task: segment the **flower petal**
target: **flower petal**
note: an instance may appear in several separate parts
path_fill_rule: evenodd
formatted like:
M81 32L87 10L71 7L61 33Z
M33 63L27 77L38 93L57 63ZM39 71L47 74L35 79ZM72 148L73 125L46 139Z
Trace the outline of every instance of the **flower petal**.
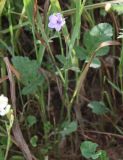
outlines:
M50 23L56 24L57 22L57 17L55 15L51 15L49 18Z
M8 98L3 95L1 95L0 98L0 109L3 109L7 106L8 102Z
M55 28L56 24L50 23L49 21L48 26L48 27L52 29Z
M65 23L65 19L63 18L61 13L55 13L57 14L53 14L49 16L49 20L48 27L56 30L56 31L60 31L62 27Z
M60 25L58 25L55 27L56 31L60 31L62 26Z
M8 104L6 107L5 112L5 114L9 113L11 107L12 106Z
M3 116L7 114L10 110L11 107L8 103L8 98L3 95L1 95L0 98L0 115Z

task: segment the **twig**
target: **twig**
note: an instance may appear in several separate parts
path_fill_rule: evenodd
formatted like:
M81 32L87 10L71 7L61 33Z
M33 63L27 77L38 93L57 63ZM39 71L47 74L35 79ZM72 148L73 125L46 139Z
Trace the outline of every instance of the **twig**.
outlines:
M89 133L93 133L100 134L104 135L113 136L117 138L123 139L123 135L116 134L107 132L96 131L90 130L85 130L86 134L88 132Z

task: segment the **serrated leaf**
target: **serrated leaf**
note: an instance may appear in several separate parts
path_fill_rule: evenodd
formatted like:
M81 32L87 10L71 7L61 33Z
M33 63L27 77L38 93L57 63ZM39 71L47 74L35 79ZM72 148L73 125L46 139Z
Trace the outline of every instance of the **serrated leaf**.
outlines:
M92 112L98 115L102 115L107 113L109 110L106 106L102 101L91 101L88 105L88 107L92 109Z
M31 92L31 94L35 92L36 92L36 91L38 88L38 86L41 86L44 81L44 78L41 76L38 77L38 78L27 85L22 89L22 94L25 95L30 94Z
M16 69L20 72L21 76L22 83L26 85L35 80L39 74L38 70L39 70L40 65L38 64L36 60L31 60L27 57L18 56L14 56L12 59L12 61Z
M83 156L84 157L88 159L94 157L94 155L97 155L96 150L98 146L99 145L90 141L85 141L81 143L80 148L81 152Z
M40 66L36 60L31 60L27 57L18 56L14 56L12 59L12 61L16 69L19 71L20 75L20 80L25 86L22 91L22 94L26 95L27 94L34 93L37 89L37 87L42 85L44 78L43 76L39 74L39 68Z
M62 135L63 136L69 135L77 130L77 123L78 122L74 121L72 122L68 123L70 122L66 122L62 125L64 126L62 131L60 132Z

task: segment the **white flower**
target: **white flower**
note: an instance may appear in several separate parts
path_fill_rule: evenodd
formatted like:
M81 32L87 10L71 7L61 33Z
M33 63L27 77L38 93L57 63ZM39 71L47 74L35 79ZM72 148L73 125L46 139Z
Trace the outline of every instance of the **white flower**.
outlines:
M0 98L0 115L3 116L5 115L10 111L11 105L8 104L8 98L3 95L1 95Z

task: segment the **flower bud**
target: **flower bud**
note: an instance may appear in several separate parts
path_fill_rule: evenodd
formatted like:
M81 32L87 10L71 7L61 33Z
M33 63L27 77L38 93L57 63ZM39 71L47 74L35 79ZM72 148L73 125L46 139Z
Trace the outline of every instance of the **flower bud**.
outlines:
M105 11L108 12L110 11L111 7L111 3L106 3L105 7Z

